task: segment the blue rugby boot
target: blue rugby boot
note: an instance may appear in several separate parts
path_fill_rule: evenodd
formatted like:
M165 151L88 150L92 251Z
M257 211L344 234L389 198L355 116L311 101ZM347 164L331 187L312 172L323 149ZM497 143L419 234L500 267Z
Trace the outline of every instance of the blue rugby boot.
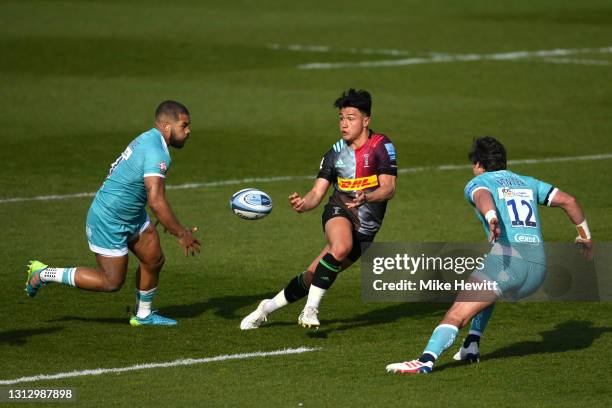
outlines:
M161 316L157 314L157 311L154 311L145 318L140 318L136 316L132 316L130 319L130 325L134 327L139 326L151 325L170 326L177 325L177 321L172 319Z

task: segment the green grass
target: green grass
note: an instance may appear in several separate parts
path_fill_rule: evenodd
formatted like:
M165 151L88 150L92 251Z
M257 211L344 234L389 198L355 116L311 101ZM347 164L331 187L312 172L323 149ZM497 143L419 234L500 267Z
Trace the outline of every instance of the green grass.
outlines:
M537 58L508 61L455 62L394 67L304 71L296 66L311 62L351 62L395 59L387 56L350 53L347 49L399 49L420 57L432 52L459 54L609 47L612 36L612 8L607 1L563 2L547 0L506 2L354 2L190 2L0 1L0 108L2 131L0 199L96 191L116 156L134 136L152 126L152 112L163 98L182 100L191 109L193 136L182 151L172 150L173 166L166 181L173 185L255 177L316 175L321 156L338 138L333 100L348 86L366 88L374 94L373 129L387 133L396 146L400 168L466 163L466 152L474 135L493 134L505 143L511 159L559 157L611 153L612 65L552 64ZM133 306L133 259L125 288L114 294L89 293L51 284L32 300L23 293L24 264L34 257L58 266L93 265L83 229L90 198L0 204L4 235L0 242L2 295L0 299L0 379L49 373L305 346L321 348L310 353L41 382L36 387L76 387L79 406L147 406L412 406L545 406L608 405L611 398L609 366L611 344L610 303L500 303L483 340L483 361L479 365L459 366L445 353L432 376L411 377L386 375L385 364L417 356L448 305L440 303L363 303L360 298L359 265L342 274L321 306L322 330L311 334L295 324L302 304L288 307L273 315L267 328L241 333L238 322L264 297L272 296L307 265L323 246L319 210L297 216L285 204L288 193L310 189L310 180L258 183L275 201L274 213L259 222L244 222L231 214L226 203L232 193L251 184L167 191L174 210L185 224L199 226L204 252L197 258L183 258L173 237L162 236L167 259L155 304L164 313L179 320L177 328L131 329L125 308ZM378 242L482 242L482 229L461 194L470 170L428 171L399 175L397 195L390 204ZM519 165L513 170L541 178L577 196L587 213L592 232L599 242L612 240L610 159ZM561 210L542 210L544 238L552 242L571 242L576 233ZM331 46L331 53L271 50L269 44ZM612 62L612 54L591 53L566 57Z

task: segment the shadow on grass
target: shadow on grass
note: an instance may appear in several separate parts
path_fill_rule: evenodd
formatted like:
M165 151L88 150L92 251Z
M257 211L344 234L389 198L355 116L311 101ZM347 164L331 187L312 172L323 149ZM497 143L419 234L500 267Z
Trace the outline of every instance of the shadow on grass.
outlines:
M275 295L275 293L264 293L259 295L237 296L228 296L213 298L200 302L182 305L165 306L158 309L159 314L165 316L175 319L184 319L195 318L208 311L214 311L215 315L229 320L236 319L243 316L236 313L238 310L250 305L254 308L257 306L258 302L265 298L269 298ZM65 316L51 320L47 322L60 322L75 321L97 323L118 324L125 325L129 324L129 309L124 317L107 317L95 318L75 316Z
M591 346L593 342L604 334L612 332L612 327L593 327L593 322L589 321L570 320L556 325L554 329L538 333L542 336L542 341L522 341L496 350L481 357L483 361L506 358L521 357L536 354L561 353L569 351L585 349ZM463 362L451 362L436 368L436 371L456 366L466 364Z
M208 311L214 311L215 315L228 320L231 320L243 317L244 311L241 311L241 314L237 314L237 311L251 305L254 311L261 299L272 298L276 293L269 292L255 295L233 296L227 296L212 298L205 301L183 305L167 306L159 309L159 314L177 319L184 318L194 318Z
M50 323L55 322L68 322L72 321L87 322L99 323L114 324L129 325L129 315L126 314L126 316L122 318L91 318L76 316L64 316L60 318L50 320L46 321Z
M307 334L314 338L326 338L329 333L336 332L340 332L357 328L377 325L391 323L404 318L421 319L439 315L448 309L448 303L401 303L369 311L368 312L347 317L348 318L326 320L323 315L320 318L323 328L316 331L312 331Z
M13 346L21 346L25 345L30 337L38 335L42 335L54 333L60 331L64 329L64 327L50 327L48 328L16 330L0 332L0 345L7 344Z

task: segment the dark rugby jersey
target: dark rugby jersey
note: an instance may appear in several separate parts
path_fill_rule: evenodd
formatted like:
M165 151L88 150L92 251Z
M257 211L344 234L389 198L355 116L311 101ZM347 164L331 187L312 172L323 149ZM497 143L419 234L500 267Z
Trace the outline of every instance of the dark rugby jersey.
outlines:
M351 209L346 208L346 203L353 201L356 191L362 190L368 192L378 188L378 175L385 174L397 176L397 166L395 148L389 139L384 135L370 131L369 137L365 144L355 151L342 139L335 143L331 149L325 154L322 160L318 177L326 179L334 185L334 191L330 198L330 203L344 207L353 217L353 223L356 230L361 233L368 235L374 235L380 229L386 209L387 202L372 202L365 203L359 207Z

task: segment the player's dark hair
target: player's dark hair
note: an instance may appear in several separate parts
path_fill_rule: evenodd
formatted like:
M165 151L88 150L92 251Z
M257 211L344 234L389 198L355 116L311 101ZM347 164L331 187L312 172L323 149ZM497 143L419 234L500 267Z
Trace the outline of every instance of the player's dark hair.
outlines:
M364 89L358 90L351 88L343 93L334 103L334 106L339 109L347 107L353 107L358 109L367 116L371 116L371 111L372 99L370 93Z
M188 109L182 104L176 101L170 100L166 100L160 104L157 108L155 112L155 121L159 120L162 116L166 116L178 120L180 114L190 115Z
M506 169L506 151L503 145L496 139L489 136L479 137L474 139L471 151L468 156L470 161L474 164L478 162L487 171L494 171Z

